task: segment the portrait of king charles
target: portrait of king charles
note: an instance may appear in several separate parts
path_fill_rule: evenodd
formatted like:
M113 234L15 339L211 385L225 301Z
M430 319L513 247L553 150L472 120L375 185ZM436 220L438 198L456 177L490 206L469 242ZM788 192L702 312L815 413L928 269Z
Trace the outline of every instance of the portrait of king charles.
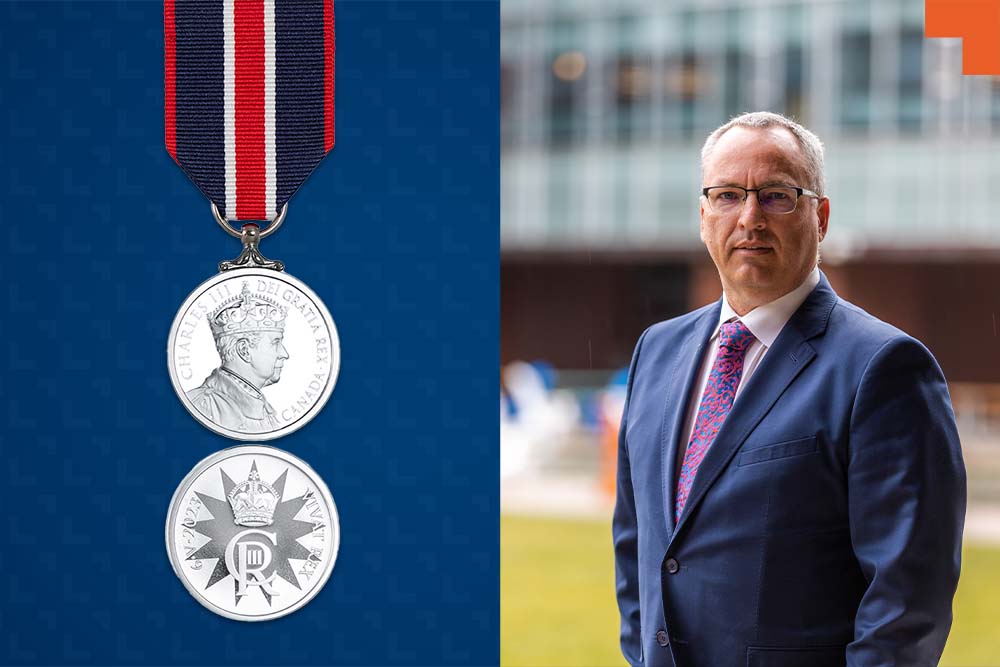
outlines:
M269 297L251 292L245 281L240 294L225 301L209 314L209 324L222 365L212 371L200 386L185 393L187 397L198 411L214 423L226 429L246 433L262 433L280 428L275 411L262 393L262 389L279 381L283 365L290 355L282 342L287 310Z

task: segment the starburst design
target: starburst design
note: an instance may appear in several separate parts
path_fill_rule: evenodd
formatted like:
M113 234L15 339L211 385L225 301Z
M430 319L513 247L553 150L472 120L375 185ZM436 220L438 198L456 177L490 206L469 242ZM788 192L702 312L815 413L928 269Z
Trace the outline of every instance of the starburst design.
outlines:
M234 513L230 504L226 499L236 484L220 466L224 500L220 500L209 495L195 492L212 517L195 523L194 530L211 540L189 556L186 560L207 559L216 559L215 567L205 587L206 590L231 575L225 563L225 551L230 541L246 528L235 523ZM274 510L273 522L267 529L276 533L277 545L274 550L275 573L296 588L301 590L289 559L308 559L311 552L296 540L314 530L313 522L298 520L294 518L308 500L309 494L286 501L282 501L287 475L287 468L271 485L278 494L279 501ZM233 576L235 604L239 604L238 582ZM269 605L273 597L261 589ZM254 461L252 469L257 469Z

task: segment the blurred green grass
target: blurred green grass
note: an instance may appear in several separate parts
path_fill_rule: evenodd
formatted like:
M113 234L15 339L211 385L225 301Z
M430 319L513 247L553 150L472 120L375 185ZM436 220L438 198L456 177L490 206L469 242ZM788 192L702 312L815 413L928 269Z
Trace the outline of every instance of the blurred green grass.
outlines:
M618 615L614 595L613 557L609 522L589 520L528 518L503 515L501 522L501 665L508 667L597 667L625 665L618 649ZM954 606L955 620L941 663L942 667L1000 667L1000 549L992 546L967 544L964 551L962 575Z

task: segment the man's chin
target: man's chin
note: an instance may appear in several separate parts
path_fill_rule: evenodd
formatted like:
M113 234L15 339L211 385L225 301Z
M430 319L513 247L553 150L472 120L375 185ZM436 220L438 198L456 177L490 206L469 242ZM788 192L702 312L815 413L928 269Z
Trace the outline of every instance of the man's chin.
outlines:
M759 288L768 286L777 281L776 271L765 258L757 257L741 263L741 264L733 274L733 282L737 285L749 288Z

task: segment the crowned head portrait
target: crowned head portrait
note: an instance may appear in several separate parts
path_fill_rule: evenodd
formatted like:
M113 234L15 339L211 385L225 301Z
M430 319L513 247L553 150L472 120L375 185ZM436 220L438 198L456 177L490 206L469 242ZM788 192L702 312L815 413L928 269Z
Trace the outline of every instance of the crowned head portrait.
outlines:
M279 381L284 362L290 357L283 341L287 310L268 295L252 292L245 281L240 294L224 301L209 314L209 323L220 359L220 366L212 371L202 385L186 393L187 397L203 415L221 427L243 433L259 433L274 430L280 426L275 413L263 394L262 389Z

